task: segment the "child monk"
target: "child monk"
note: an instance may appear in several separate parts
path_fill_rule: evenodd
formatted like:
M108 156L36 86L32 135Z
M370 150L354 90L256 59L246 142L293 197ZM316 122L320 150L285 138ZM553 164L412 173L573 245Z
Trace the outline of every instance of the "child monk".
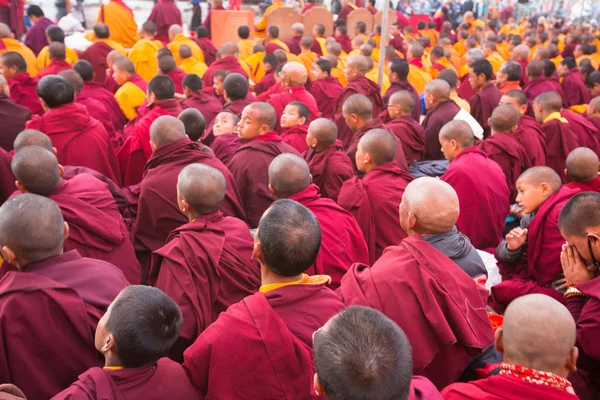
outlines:
M282 129L281 137L283 141L296 149L301 154L308 150L306 139L308 128L309 109L304 103L295 101L288 104L283 111L280 121L280 125Z
M235 131L235 129L240 119L237 115L227 111L223 112L219 113L215 119L215 123L213 127L213 133L215 138L210 147L218 158L226 165L228 165L234 153L243 143Z

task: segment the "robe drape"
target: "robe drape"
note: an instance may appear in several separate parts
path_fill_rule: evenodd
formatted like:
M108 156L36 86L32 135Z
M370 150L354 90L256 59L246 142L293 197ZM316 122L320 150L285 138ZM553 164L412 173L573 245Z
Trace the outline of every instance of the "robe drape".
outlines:
M0 125L2 128L2 132L0 136L0 147L7 151L13 150L13 143L18 134L23 130L24 130L26 122L31 118L32 113L28 108L18 105L10 98L3 93L0 93Z
M426 160L439 160L444 158L439 140L439 132L446 123L452 120L460 110L460 108L454 101L450 100L439 104L428 110L425 118L422 123L425 132Z
M148 21L154 22L156 26L156 33L155 38L166 44L169 42L168 31L171 25L181 25L182 21L181 12L173 0L159 0L154 6L148 19Z
M181 103L182 109L194 108L201 112L205 120L206 126L210 125L219 113L223 111L223 109L218 99L201 90L190 93L192 94L189 97Z
M570 152L581 145L574 129L568 123L564 123L558 120L551 120L542 124L542 129L545 133L547 150L547 166L552 168L561 178L564 183L565 179L564 171L566 164L566 159Z
M311 82L309 86L308 90L313 96L316 101L319 112L321 117L330 119L334 117L335 105L338 99L344 90L338 79L332 76L328 76L327 78Z
M471 114L473 117L480 125L483 129L483 134L484 138L488 138L491 133L491 129L488 124L488 120L491 116L493 111L498 105L502 96L502 92L499 91L495 84L490 82L485 85L481 90L475 93L469 102L471 110Z
M95 74L94 79L96 82L103 83L107 76L106 71L108 68L108 64L106 59L108 54L114 49L105 42L96 42L86 49L84 53L82 54L81 59L86 60L92 65Z
M27 32L26 37L23 43L32 50L36 57L43 48L48 45L48 43L45 32L48 27L56 23L45 17L41 17L35 24L31 26Z
M423 161L425 158L425 135L423 127L410 116L399 117L390 121L385 123L385 128L396 136L402 145L403 151L407 164L409 164L413 161Z
M533 118L526 115L520 117L517 128L514 134L525 150L530 160L532 166L545 166L547 158L547 150L545 134L540 124Z
M308 123L303 125L299 125L295 127L285 130L282 129L280 136L284 143L288 144L298 151L301 154L308 150L308 147L306 141L306 137L308 129Z
M391 87L384 93L383 100L385 105L390 104L390 99L393 94L401 90L408 91L413 94L415 101L415 106L411 115L416 122L420 122L421 109L421 105L419 95L412 84L406 80L404 81L397 81L391 82Z
M38 80L37 78L31 77L26 73L22 73L8 80L10 92L10 96L15 102L17 104L30 109L33 115L43 115L43 110L36 91Z
M578 105L589 104L591 97L590 91L589 91L584 79L578 69L578 67L569 71L563 78L562 84L563 94L563 102L566 108Z
M317 153L314 149L310 149L302 155L307 162L313 179L313 183L318 186L322 197L331 199L337 202L338 196L342 186L345 181L351 179L355 174L354 164L343 150L342 142L337 140L326 149Z
M103 22L109 27L110 33L110 38L126 48L132 48L140 38L138 32L138 27L134 18L134 14L130 7L122 0L112 0L105 4L101 5L96 22Z
M216 71L223 69L227 70L231 73L238 73L242 75L246 78L248 78L248 74L237 59L232 56L225 56L215 61L211 64L206 72L202 78L204 87L212 87L213 83L213 77Z

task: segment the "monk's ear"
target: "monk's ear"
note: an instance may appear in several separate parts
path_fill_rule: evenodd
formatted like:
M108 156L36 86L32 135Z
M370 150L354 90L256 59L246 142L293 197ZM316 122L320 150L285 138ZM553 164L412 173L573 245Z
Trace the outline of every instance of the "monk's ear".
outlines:
M1 249L0 253L2 254L3 259L9 263L10 264L18 267L18 266L15 260L16 259L16 255L12 249L7 246L5 246Z
M313 178L312 174L308 175L310 176L310 184L313 184Z
M65 242L68 239L70 231L70 228L67 222L64 222L64 233L63 238Z
M579 350L575 345L571 350L569 356L565 362L565 366L567 370L573 372L577 370L577 362L579 354Z
M491 127L491 118L488 118L487 123L488 127Z
M158 147L154 141L151 140L149 141L152 152L155 152L156 151Z
M64 179L64 168L63 166L59 164L58 167L59 167L59 171L60 177Z
M565 168L564 170L564 174L565 176L569 176L568 171L569 170Z
M318 377L318 374L316 373L314 374L313 383L314 389L316 393L317 396L323 396L325 393L323 388Z
M502 353L504 353L503 336L503 331L502 327L501 327L496 330L494 340L494 345L496 349L497 350Z
M547 197L549 197L553 192L552 188L547 183L543 182L542 182L540 186L543 194Z
M111 334L107 334L105 342L102 345L100 352L104 354L116 350L117 348L116 338Z
M19 180L16 180L15 183L15 185L18 191L20 191L22 193L28 193L27 189L21 184Z
M252 258L252 259L257 261L262 264L264 258L263 253L262 246L260 242L261 241L255 240L253 245Z
M276 191L274 187L269 183L268 186L268 188L270 192L274 197L278 197L276 193Z
M53 152L56 157L57 155L57 149L56 147L52 147L52 152Z

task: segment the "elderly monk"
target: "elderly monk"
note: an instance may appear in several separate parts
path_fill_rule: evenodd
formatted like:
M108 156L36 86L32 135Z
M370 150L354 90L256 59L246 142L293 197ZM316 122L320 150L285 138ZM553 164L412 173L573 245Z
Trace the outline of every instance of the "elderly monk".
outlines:
M0 55L9 52L16 52L22 57L26 66L25 70L30 76L34 76L37 72L35 55L32 50L18 40L13 38L12 30L4 23L0 23Z
M145 166L143 179L140 186L140 195L137 215L131 234L138 257L142 266L142 282L147 283L149 279L151 253L164 245L170 233L177 228L190 221L182 214L177 201L177 180L180 172L187 165L193 163L202 163L218 169L225 177L227 184L225 199L222 203L220 209L226 216L232 216L244 220L245 216L240 205L240 199L234 179L223 163L210 154L204 151L187 137L184 124L173 116L164 115L155 119L150 128L149 139L152 155Z
M312 178L313 183L319 187L321 196L325 198L330 198L337 202L339 193L343 183L355 175L355 169L353 163L344 151L341 142L337 138L337 127L333 121L325 118L320 118L310 123L307 134L307 140L308 150L303 155L308 164Z
M484 54L482 50L478 48L472 48L467 51L466 57L466 63L463 67L467 71L461 70L460 73L461 75L457 90L457 94L463 99L470 102L470 101L477 91L471 86L469 69L472 64L479 60L484 60L485 58Z
M181 13L175 2L172 0L159 0L154 6L148 20L154 23L156 27L156 39L159 40L165 44L170 41L169 32L170 27L174 25L182 25L182 20Z
M22 194L7 201L0 208L0 244L3 250L3 277L0 281L0 301L3 311L0 317L0 331L6 346L0 357L0 379L4 382L18 385L29 398L47 399L69 386L79 375L91 367L100 365L95 349L92 335L100 318L117 294L128 284L122 272L116 267L106 262L81 257L75 250L63 253L63 242L70 229L63 219L60 208L50 199L32 194ZM57 362L62 366L56 369Z
M37 97L36 87L39 79L31 77L27 72L27 65L24 59L18 52L10 52L6 52L0 56L0 72L8 82L10 90L10 95L16 104L20 105L29 109L32 113L41 115L43 111L42 107Z
M309 122L319 117L319 110L315 98L306 90L305 85L307 81L307 71L301 63L297 62L288 62L283 67L280 74L283 91L270 95L267 102L275 108L278 120L280 119L286 105L295 101L299 101L305 104L308 108L310 113Z
M528 78L528 82L523 88L523 90L527 96L529 103L532 104L536 97L543 93L551 91L556 91L552 83L550 83L548 79L544 77L544 65L543 61L538 61L534 60L527 65L526 72Z
M427 83L432 80L432 76L423 65L422 59L424 52L423 46L418 43L413 43L407 50L406 58L409 64L409 72L407 78L408 82L413 86L418 93L422 93L424 90Z
M346 305L364 305L380 310L402 328L413 345L413 373L423 375L432 381L440 389L455 381L475 359L481 361L481 354L493 341L493 332L480 291L473 279L445 254L445 249L436 247L435 242L427 240L443 232L453 231L459 209L458 198L451 186L438 179L426 177L415 180L407 186L399 205L401 228L410 236L388 248L382 257L370 268L360 264L354 264L342 280L339 293Z
M50 64L38 72L36 78L40 79L48 75L56 75L62 71L71 69L71 65L66 61L66 47L61 43L51 43L48 47L48 53L50 60Z
M509 105L499 105L492 113L489 122L492 134L488 139L481 142L478 146L479 149L486 153L491 160L496 162L503 170L510 193L510 202L513 203L517 196L517 190L515 183L518 177L526 170L532 166L526 151L516 137L515 133L519 119L518 111Z
M565 175L569 178L570 182L565 185L567 188L579 189L583 192L589 191L600 192L600 178L598 174L600 167L600 162L598 157L590 148L581 147L573 150L568 156L566 160L566 168Z
M468 113L470 113L470 106L469 102L460 97L457 92L457 86L459 83L457 74L454 70L446 69L441 71L438 75L437 79L444 80L449 84L451 92L450 93L450 97L460 108L464 110Z
M16 187L22 193L31 193L47 197L56 202L70 228L68 237L64 243L65 251L75 250L83 256L108 262L118 267L131 284L140 284L140 268L126 226L115 201L106 184L91 175L83 173L69 180L63 180L64 171L52 152L37 146L26 146L17 151L12 161L12 170L16 178Z
M280 154L271 163L269 167L269 188L274 197L294 200L308 208L316 217L321 228L321 249L314 264L304 272L310 275L327 275L331 277L330 287L335 290L340 284L342 278L352 263L358 261L365 263L369 263L369 254L360 229L354 217L332 200L320 197L318 186L312 183L310 171L306 161L300 157L293 154Z
M93 65L95 76L95 81L102 83L106 79L108 66L107 57L110 52L114 50L118 51L124 57L127 55L123 47L116 42L109 40L110 32L108 26L103 23L96 23L93 29L95 40L93 44L85 50L81 57L81 59L89 61Z
M425 157L425 136L423 127L413 119L412 115L418 101L418 97L415 97L411 91L399 90L392 95L387 102L387 118L385 118L385 128L394 134L400 140L407 165L414 161L423 161Z
M124 48L132 48L140 38L137 31L138 27L134 18L134 14L131 8L122 0L111 0L106 4L101 4L99 12L96 21L105 23L109 28L111 32L111 39L122 45Z
M508 61L503 63L499 70L496 74L496 84L501 93L505 94L509 91L514 90L521 90L520 84L521 76L523 72L521 65L514 61Z
M10 88L8 83L4 77L0 74L0 126L2 126L2 135L0 135L0 147L9 153L13 148L13 142L16 137L24 128L26 123L31 117L31 111L27 108L16 104L10 97Z
M334 114L334 120L338 127L338 136L345 148L349 146L353 136L353 132L348 126L345 121L342 108L347 99L354 94L360 94L369 98L372 104L372 111L373 115L378 115L384 110L385 106L380 94L380 87L365 77L365 75L369 70L369 64L366 57L359 55L355 55L348 58L344 72L345 77L349 83L342 93L337 101Z
M268 185L268 167L276 156L282 153L290 153L300 155L293 147L285 143L274 131L277 120L276 110L269 103L257 102L244 107L237 129L238 136L245 142L233 155L228 166L234 177L241 196L245 213L251 228L256 228L263 213L275 199L270 192Z
M488 120L496 106L498 106L502 93L498 89L492 80L493 78L493 72L491 63L486 60L477 60L470 66L469 79L471 87L477 91L469 101L471 110L471 114L475 120L479 123L484 130L483 134L484 138L489 137L491 132L488 124Z
M201 77L195 74L187 74L183 80L182 85L186 99L181 104L182 109L192 108L201 111L206 121L206 125L210 125L217 115L222 111L222 107L220 101L203 90L203 83Z
M178 94L183 94L183 87L182 82L186 75L186 73L178 67L176 62L174 58L170 56L166 56L159 58L159 73L170 78L175 86L175 92Z
M260 292L247 297L224 312L195 342L184 354L184 366L193 385L209 398L216 395L234 398L242 393L249 398L313 398L315 394L309 384L313 376L312 357L312 334L344 307L335 292L325 286L331 278L323 275L309 276L302 272L315 263L320 249L322 236L318 220L306 207L292 200L277 200L264 214L255 234L253 256L261 264L261 283ZM239 358L230 356L239 353Z
M450 121L440 130L439 139L443 153L450 164L441 179L451 185L456 192L460 203L460 213L456 224L459 231L468 237L473 245L478 249L484 250L496 247L502 239L502 234L510 205L508 187L504 173L497 163L489 159L486 153L474 145L474 135L469 125L463 121ZM474 192L473 187L479 189Z
M26 11L26 15L33 24L27 31L25 40L23 42L27 47L33 51L36 56L38 55L42 48L48 45L48 43L45 32L48 27L54 24L54 22L45 16L43 10L37 5L29 5Z
M150 21L146 21L142 26L140 32L140 39L132 47L128 54L128 58L133 62L135 70L143 80L149 81L157 74L158 68L157 53L159 49L163 48L162 42L156 39L156 25Z
M194 40L184 36L182 26L177 24L169 27L168 33L170 42L167 46L174 56L177 65L181 65L182 59L179 55L179 48L183 45L187 45L190 49L194 58L199 61L204 62L204 56L200 47L196 44Z
M561 178L564 182L565 179L564 172L566 158L571 151L579 146L580 142L575 129L571 125L566 118L561 116L560 111L562 108L562 97L556 92L551 91L542 94L535 98L532 106L536 120L540 123L545 134L547 149L547 166L551 167Z
M217 60L210 65L203 77L203 82L206 87L209 87L213 85L213 77L216 71L223 69L227 70L232 73L238 73L242 75L248 80L249 75L246 68L243 67L238 60L239 49L236 43L231 41L223 43L223 44L217 53Z
M195 41L201 49L203 53L204 57L204 61L207 66L209 66L215 61L216 57L217 50L214 45L210 38L210 33L208 28L201 26L196 29Z
M575 371L578 357L578 350L575 346L576 340L576 325L568 309L557 301L541 294L530 294L517 299L507 307L503 322L503 326L497 329L494 344L497 350L503 353L504 359L497 375L467 383L455 383L445 388L442 393L446 400L521 398L537 399L576 400L572 385L567 379L569 373ZM536 376L536 379L524 379L525 376Z
M450 99L450 86L446 81L438 79L428 83L425 88L425 102L427 110L426 116L422 124L425 134L425 146L426 148L425 159L430 160L439 160L444 158L439 143L439 133L442 127L448 122L454 119L460 108L454 101Z
M550 167L533 167L522 174L517 181L518 194L517 201L523 210L524 215L520 221L520 226L510 231L498 246L495 253L503 280L500 284L495 285L492 289L489 305L497 312L503 312L507 305L516 298L529 293L542 293L562 301L562 295L551 285L561 275L560 256L561 247L564 242L558 229L558 216L563 206L578 190L563 187L559 176Z
M152 124L158 117L168 115L176 117L182 110L180 106L179 101L174 98L175 94L175 87L172 80L168 76L158 75L149 82L147 89L147 111L145 115L139 119L133 127L131 134L125 141L122 147L118 150L117 155L121 168L123 183L124 186L129 186L140 182L146 168L146 163L152 154L152 149L150 143L150 129Z
M558 75L563 79L561 83L564 95L564 105L572 111L578 112L580 115L586 109L586 105L590 102L591 98L590 93L574 59L570 57L565 58L557 68Z
M49 43L60 43L64 44L65 38L65 32L59 26L55 25L50 25L46 30L45 34ZM36 64L36 68L40 70L49 65L51 60L50 60L48 52L48 46L45 46L40 52L37 57ZM66 54L67 56L66 61L71 65L78 60L78 56L76 51L71 48L66 48Z
M409 63L404 59L397 58L399 59L393 59L390 64L390 68L389 72L391 85L389 89L385 92L383 99L385 105L390 104L390 98L395 93L402 90L412 93L415 99L419 99L419 95L412 84L407 79L409 71ZM418 122L420 121L421 107L420 101L415 101L411 113L413 119Z
M146 98L147 84L136 72L134 64L128 58L119 58L112 64L112 77L119 86L114 96L127 120L133 120L138 114L138 109L144 102Z
M293 34L292 38L285 40L285 44L288 46L289 52L295 55L299 55L301 51L300 44L301 39L304 37L304 26L301 22L297 22L291 25L291 30ZM311 42L312 44L312 37Z
M208 68L204 62L197 59L193 56L192 51L190 47L186 45L181 45L178 50L178 54L181 60L180 68L187 74L195 74L202 77Z
M43 108L46 113L42 116L34 116L26 125L26 129L35 129L46 133L51 139L57 150L57 156L59 163L67 165L78 165L94 169L119 184L121 183L119 165L112 146L109 135L103 125L97 120L91 117L85 106L75 103L75 94L74 89L68 81L61 77L52 75L43 78L38 84L37 91ZM70 121L66 125L65 121Z
M386 247L397 244L407 235L401 230L396 222L397 210L403 193L406 186L413 178L405 169L400 167L395 159L396 154L397 140L393 134L381 129L375 129L368 132L360 139L355 157L355 161L360 172L364 173L363 178L355 177L343 183L338 199L339 204L354 215L361 229L369 250L371 265L380 257Z
M335 104L342 93L344 89L337 78L331 75L332 65L330 61L324 58L318 60L313 63L311 73L312 81L309 85L308 90L315 100L321 116L325 118L333 118L335 109Z
M183 353L206 328L216 320L219 314L245 297L258 291L260 284L260 269L257 262L252 260L253 241L246 223L238 218L224 215L220 210L227 191L226 179L218 169L201 163L189 164L182 169L177 180L177 204L188 221L170 233L164 246L154 252L151 273L151 283L163 291L176 301L182 312L184 323L178 340L170 352L171 357L179 361L183 361Z

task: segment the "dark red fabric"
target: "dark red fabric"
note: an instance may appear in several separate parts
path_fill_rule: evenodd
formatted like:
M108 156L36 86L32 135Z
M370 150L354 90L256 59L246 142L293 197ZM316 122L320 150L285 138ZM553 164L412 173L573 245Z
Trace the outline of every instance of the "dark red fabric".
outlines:
M476 90L472 88L472 87L469 80L469 74L467 73L461 78L458 86L457 91L458 96L467 101L470 101L475 94Z
M16 179L13 174L11 168L12 157L7 151L0 147L0 205L9 198L16 188L15 183Z
M352 51L352 41L350 37L346 34L347 35L336 35L335 38L337 42L341 45L344 52L349 53Z
M421 104L419 95L416 90L411 83L406 80L404 81L393 81L383 97L384 104L390 104L390 99L393 94L397 92L402 90L407 91L413 94L415 101L415 106L412 113L412 117L417 123L420 122L421 108Z
M277 50L281 50L285 51L284 48L274 43L270 42L265 45L265 54L272 54Z
M547 151L545 134L540 124L533 118L524 114L520 118L514 135L525 150L528 156L532 166L545 166L547 158Z
M36 78L40 79L48 75L58 75L62 71L71 69L71 65L63 60L51 60L50 64L41 70L37 73Z
M572 189L578 189L583 192L589 191L596 192L600 192L600 177L597 177L591 181L585 182L570 182L564 185L565 186Z
M16 137L25 127L26 122L31 118L32 113L28 108L18 105L10 98L3 93L0 93L0 125L2 128L2 132L0 135L0 147L7 151L13 150L13 143Z
M600 117L598 116L590 116L586 114L585 115L588 121L595 125L598 130L600 131Z
M332 76L325 78L326 79L311 82L308 89L316 101L321 117L330 119L334 117L335 106L336 102L344 89L337 78Z
M55 22L43 16L38 21L29 28L27 32L26 37L23 43L32 50L36 57L44 47L48 45L48 41L46 35L46 29L50 26L55 24Z
M360 264L354 264L342 280L339 293L346 306L361 305L378 309L400 326L408 337L413 349L413 373L422 375L429 379L440 389L457 380L472 359L493 342L494 334L487 313L485 304L476 283L450 259L416 234L408 237L398 244L388 248L379 260L370 268Z
M468 237L475 248L482 250L495 247L501 242L506 218L509 212L509 191L504 173L499 165L488 158L487 154L475 146L464 150L454 158L441 179L451 185L458 195L460 206L459 218L456 224L459 231Z
M304 86L298 86L296 87L288 87L276 94L270 96L267 102L273 105L277 113L278 122L279 121L284 110L287 105L292 102L297 101L304 103L308 107L310 114L307 123L309 123L313 120L319 117L319 109L316 101L310 92L308 92Z
M315 3L309 3L307 2L304 6L301 12L301 14L303 14L307 11L317 6Z
M322 197L331 199L337 202L338 196L343 183L347 180L352 178L355 174L354 164L344 151L341 141L337 140L323 151L317 153L314 149L310 149L302 155L307 162L313 179L313 183L319 187Z
M404 53L403 44L403 38L399 35L392 37L389 41L389 45L391 45L397 51Z
M523 87L529 82L526 72L529 61L527 60L519 60L516 62L520 64L522 68L522 72L520 82L520 86Z
M120 87L111 75L107 75L103 82L102 81L102 86L107 90L112 93L115 94L119 88Z
M470 113L476 121L480 124L484 131L483 134L484 138L488 138L491 133L491 128L489 127L488 120L491 116L493 111L499 104L500 99L503 95L493 82L489 82L480 90L475 93L469 102L471 110Z
M298 36L295 36L290 39L286 40L285 43L287 45L290 52L291 53L295 55L299 55L301 53L300 42L301 38L302 40L302 35ZM309 4L311 3L306 3Z
M425 132L426 160L439 160L445 158L441 150L441 146L439 140L439 132L446 123L452 120L460 110L460 107L452 100L448 100L428 110L425 118L422 123Z
M536 97L543 93L556 90L554 86L547 78L543 77L539 77L530 81L524 86L523 90L527 97L530 104L534 101Z
M404 155L406 159L406 163L409 164L413 161L423 161L425 158L425 135L423 127L410 116L403 116L390 121L385 124L385 128L395 135L402 145Z
M566 159L569 153L580 145L579 139L574 129L570 124L561 122L557 120L551 120L542 124L542 128L545 134L547 149L547 166L551 167L562 179L564 183L565 179L564 171L566 164Z
M229 135L224 135L215 137L210 146L214 153L214 155L226 165L229 165L231 159L238 148L244 144L239 137L234 134Z
M168 76L173 82L175 86L175 92L181 94L183 94L183 80L187 74L182 70L180 68L176 68L172 70L165 76Z
M272 69L265 73L265 74L261 80L255 85L254 92L258 95L265 92L270 88L276 84L275 78L274 75L275 70L273 69Z
M214 10L226 10L225 8L220 5L218 6L217 6L208 11L207 17L203 23L203 26L207 28L209 32L209 37L212 35L210 34L211 28L211 11Z
M231 73L238 73L242 75L246 78L248 78L248 74L246 72L242 67L237 59L232 56L227 56L219 59L212 63L207 70L202 78L203 80L204 87L212 87L213 83L213 77L216 71L223 69L227 70Z
M131 76L127 79L127 82L131 82L137 86L145 93L147 92L147 83L143 78L136 74Z
M148 19L148 21L154 22L156 26L156 32L155 39L167 44L169 41L168 31L171 25L182 25L182 21L181 12L173 0L159 0L154 6Z
M15 102L15 103L31 110L32 114L43 115L43 110L36 91L38 80L39 79L31 77L26 73L22 73L8 80L10 92L10 96Z
M352 7L348 5L344 5L340 11L340 12L338 15L338 19L343 19L345 22L347 17L355 8Z
M194 40L202 50L204 56L205 64L209 67L216 59L217 49L209 38L195 38ZM210 32L210 26L209 29Z
M203 91L199 90L194 92L185 100L181 104L182 109L194 108L200 111L204 117L207 126L211 124L216 117L223 109L218 99Z
M308 124L304 124L283 131L280 135L284 143L288 144L298 151L301 154L308 150L306 139L308 128Z
M122 130L117 133L112 123L109 113L102 103L94 98L76 95L76 103L84 105L88 111L89 116L101 122L108 134L112 145L115 151L121 146L124 140Z
M79 99L86 98L93 98L101 102L109 113L110 118L116 130L122 129L126 122L125 116L113 94L102 86L103 85L92 80L84 83L83 89L78 96Z
M266 91L256 96L256 100L259 101L267 101L270 96L277 93L281 92L283 89L280 82L278 82L273 86L272 86Z
M598 155L600 155L600 131L595 124L591 122L587 119L580 115L562 108L561 112L561 116L565 118L569 121L569 125L576 131L580 146L588 148L592 150Z
M562 85L564 95L563 100L565 107L568 108L575 105L589 104L591 97L590 91L588 89L584 79L578 68L574 68L567 73L563 78Z
M89 62L92 66L95 74L94 79L96 82L103 83L107 77L106 72L108 68L107 59L106 61L107 55L114 49L107 44L103 42L96 42L86 49L80 58Z

